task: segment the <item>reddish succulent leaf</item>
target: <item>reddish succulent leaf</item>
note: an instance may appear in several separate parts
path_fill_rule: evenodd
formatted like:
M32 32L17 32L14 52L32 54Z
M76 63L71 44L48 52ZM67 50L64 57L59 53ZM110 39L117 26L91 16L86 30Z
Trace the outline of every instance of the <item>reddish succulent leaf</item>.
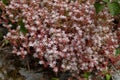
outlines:
M108 59L110 59L112 63L116 63L116 62L120 61L120 55L116 56L110 56L110 58Z

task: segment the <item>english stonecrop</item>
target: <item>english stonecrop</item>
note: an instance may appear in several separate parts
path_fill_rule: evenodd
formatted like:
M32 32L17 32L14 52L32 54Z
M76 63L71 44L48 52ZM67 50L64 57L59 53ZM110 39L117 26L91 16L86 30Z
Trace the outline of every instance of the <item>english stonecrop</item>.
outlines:
M13 47L13 53L14 53L24 58L29 54L33 54L33 57L37 58L41 61L38 62L45 67L49 67L54 69L52 70L56 72L61 71L65 71L69 70L69 71L78 73L82 71L85 72L87 71L88 73L94 71L94 70L98 71L102 71L108 69L109 59L110 57L115 55L116 48L118 47L119 41L120 40L117 34L120 30L119 27L117 31L112 32L113 26L113 22L112 24L113 17L109 14L108 10L104 9L103 8L102 4L97 3L96 5L95 3L95 9L93 3L91 3L91 0L87 0L83 3L79 4L79 0L72 1L64 0L42 0L44 1L38 0L11 0L9 4L5 6L4 13L2 13L2 15L6 20L6 14L10 21L2 24L2 25L8 29L8 33L7 34L4 38L10 42L10 43ZM110 9L111 14L115 15L118 14L111 6L112 5L118 8L118 3L116 2L107 2L104 0L104 3L108 3L107 4ZM97 10L97 13L102 10L104 11L99 14L95 14ZM12 24L16 24L14 29ZM5 3L1 1L0 4L1 4Z

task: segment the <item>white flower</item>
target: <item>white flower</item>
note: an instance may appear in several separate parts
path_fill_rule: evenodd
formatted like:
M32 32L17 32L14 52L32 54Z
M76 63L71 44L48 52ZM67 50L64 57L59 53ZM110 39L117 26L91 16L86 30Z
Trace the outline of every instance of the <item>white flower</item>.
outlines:
M39 21L35 21L35 22L38 26L40 23Z
M65 68L68 70L70 70L71 66L69 65Z
M29 46L32 46L30 47L34 46L33 42L29 42Z
M82 35L82 30L80 30L78 31L79 35Z
M63 52L67 52L67 48L65 48L64 47Z
M73 13L74 12L69 12L68 14L70 17Z
M47 19L45 19L44 22L49 22L49 20Z
M54 28L50 28L50 33L56 32L55 31L55 29Z
M21 55L21 52L17 52L17 55Z
M23 48L24 47L26 47L28 46L24 43L22 43Z
M32 32L30 34L31 36L35 36L33 35L36 33Z
M26 55L27 55L27 51L24 51L23 54Z
M60 37L62 35L59 33L57 33L56 36Z
M14 6L13 5L9 5L8 8L14 9ZM7 7L7 6L6 5L6 7Z
M27 4L23 4L24 9L25 8L28 8L28 5Z
M14 15L12 14L10 14L9 17L13 18Z
M92 54L93 52L93 51L89 46L86 50L86 52Z
M64 70L65 66L63 63L61 66Z
M38 34L39 35L37 35L39 39L40 37L42 36Z
M34 31L36 31L37 30L33 25L30 29Z
M35 16L32 16L33 21L34 19L38 19L39 17L37 15L33 15Z
M58 68L56 66L53 70L54 72L58 72Z
M48 53L48 54L52 54L54 51L53 50L49 50Z
M107 50L105 50L105 54L108 55L109 55L110 52Z
M12 36L13 39L18 39L18 36Z
M52 16L53 18L57 16L55 15L54 13Z
M49 64L51 68L52 66L52 68L56 66L51 62Z
M88 20L88 23L91 24L92 24L93 21L92 20Z
M90 67L94 67L94 63L92 61L89 65Z
M10 31L9 33L8 31L7 36L9 36L10 38L11 35Z
M60 15L61 20L62 19L66 19L67 17L63 15Z
M79 21L83 21L84 19L84 17L80 17L79 20Z
M85 62L83 64L82 62L82 67L86 68L85 67L87 66Z
M34 58L38 58L38 57L37 53L34 53L33 56ZM39 62L39 64L40 64L40 63Z
M39 61L39 64L44 64L44 62L43 61Z
M23 39L26 37L22 34L20 34L20 38Z
M41 51L40 48L36 48L36 52L40 52Z

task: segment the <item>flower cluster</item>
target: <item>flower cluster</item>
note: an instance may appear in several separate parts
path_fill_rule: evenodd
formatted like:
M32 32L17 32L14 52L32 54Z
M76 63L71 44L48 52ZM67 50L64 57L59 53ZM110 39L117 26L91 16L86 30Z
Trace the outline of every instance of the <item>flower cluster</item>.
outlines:
M11 23L9 24L4 24L4 26L8 28L9 31L5 38L10 41L10 42L13 46L13 53L20 55L24 57L28 54L33 54L34 57L40 59L39 63L45 66L46 67L52 67L55 72L62 71L70 70L71 71L75 71L79 73L79 71L91 71L96 70L101 71L105 69L107 69L108 64L108 60L110 56L114 56L116 47L118 47L118 43L120 39L118 39L118 31L113 31L112 16L109 15L109 13L106 8L103 12L100 12L97 16L96 14L92 0L87 0L83 2L79 0L71 1L73 0L11 0L9 5L5 6L5 14L8 15L9 19L10 19ZM17 28L13 29L12 23L18 23L21 19L24 24L23 26L19 25L14 26ZM23 28L27 29L26 33L24 34L21 30L21 29L25 29Z

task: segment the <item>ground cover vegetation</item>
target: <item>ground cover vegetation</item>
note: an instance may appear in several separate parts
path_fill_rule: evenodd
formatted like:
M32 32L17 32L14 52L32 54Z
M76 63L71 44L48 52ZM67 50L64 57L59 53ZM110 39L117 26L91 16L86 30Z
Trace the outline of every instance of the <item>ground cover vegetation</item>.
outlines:
M110 68L110 64L116 64L120 59L120 51L119 47L120 41L120 27L119 16L120 12L119 8L120 8L119 0L101 0L103 1L95 0L59 0L1 0L0 3L0 25L8 30L8 33L3 37L6 44L11 44L13 49L12 53L17 55L24 59L25 58L29 55L31 55L35 59L39 59L39 64L44 66L42 67L46 68L50 68L57 74L60 72L64 72L68 71L72 73L74 73L78 75L82 73L85 74L82 76L88 77L89 73L94 73L95 75L104 74L103 71L104 72L108 75L106 75L106 80L110 80L110 74L109 76ZM117 67L118 70L120 67L118 66Z

